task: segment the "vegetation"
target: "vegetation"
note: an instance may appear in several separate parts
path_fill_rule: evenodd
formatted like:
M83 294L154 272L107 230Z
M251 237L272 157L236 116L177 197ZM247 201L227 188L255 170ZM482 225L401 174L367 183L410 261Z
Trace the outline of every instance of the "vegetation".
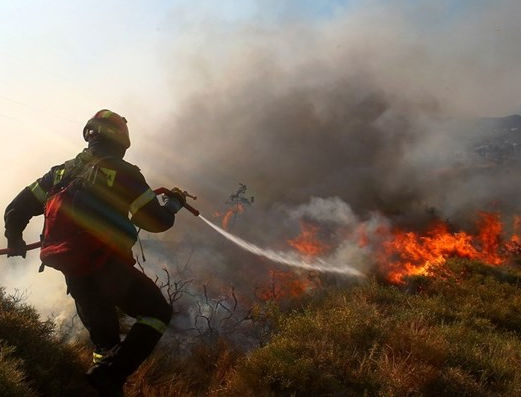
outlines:
M252 313L252 326L270 330L265 345L246 353L235 343L222 336L212 340L202 337L189 348L173 341L155 353L128 382L125 391L127 396L365 396L521 396L521 272L516 269L494 268L479 263L453 259L430 276L412 277L403 285L396 286L374 279L342 289L326 290L303 303L295 303L289 311L281 310L272 302L258 307ZM55 337L51 323L40 321L32 309L2 294L0 309L0 396L82 395L79 376L88 362L85 348L66 345Z
M50 321L42 321L34 309L24 303L21 297L6 295L4 290L0 289L0 395L4 397L37 396L74 396L78 397L91 395L83 381L83 374L85 367L80 358L86 350L77 346L70 346L57 337L54 324Z
M430 277L414 277L401 287L391 286L372 281L346 291L336 291L300 312L295 312L283 319L280 329L266 346L251 353L239 363L220 394L225 395L303 395L440 396L510 396L521 395L521 280L519 272L453 259Z

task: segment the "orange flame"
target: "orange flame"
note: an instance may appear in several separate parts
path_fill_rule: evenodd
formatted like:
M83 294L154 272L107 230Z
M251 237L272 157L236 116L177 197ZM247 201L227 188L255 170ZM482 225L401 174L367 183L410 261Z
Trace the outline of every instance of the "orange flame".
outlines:
M479 260L492 265L501 265L508 259L508 255L503 248L501 241L501 236L503 232L503 226L499 214L480 212L477 224L479 232L474 236L465 232L450 232L447 223L438 222L434 225L423 235L413 232L407 232L399 230L393 230L391 238L384 242L378 255L378 261L380 265L380 269L392 283L403 283L404 277L410 275L422 275L429 274L434 267L443 263L449 258L454 256L464 258ZM515 233L510 241L518 240L519 236ZM521 224L521 220L517 220L517 227Z
M366 247L369 243L369 238L366 224L363 223L358 226L357 230L358 240L358 246L361 247Z
M277 301L288 298L297 297L315 290L320 287L320 279L312 272L308 272L304 275L289 270L285 271L279 270L270 270L270 283L257 291L257 296L264 301L272 300Z
M511 237L509 241L505 245L506 250L510 253L516 255L521 255L521 238L520 234L521 230L521 216L515 216L514 219L513 232Z
M315 257L324 253L330 249L330 246L320 241L317 237L319 229L318 227L310 224L308 224L302 221L300 224L301 233L295 239L291 239L287 241L289 245L296 249L297 251L306 256L311 257Z
M238 214L240 214L244 212L244 208L242 204L238 203L236 206L232 207L227 211L223 217L222 221L222 225L223 229L228 230L229 224L232 218Z
M511 241L516 243L518 244L521 243L521 235L520 237L521 229L521 216L515 216L514 219L513 236L512 234Z
M279 301L288 298L297 297L315 290L321 286L321 283L317 273L313 272L307 272L303 273L290 270L269 270L270 280L269 284L257 290L257 297L264 301L271 300ZM330 246L320 241L317 236L319 231L317 226L300 221L300 233L296 238L288 240L287 243L303 255L310 258L323 254L329 250Z

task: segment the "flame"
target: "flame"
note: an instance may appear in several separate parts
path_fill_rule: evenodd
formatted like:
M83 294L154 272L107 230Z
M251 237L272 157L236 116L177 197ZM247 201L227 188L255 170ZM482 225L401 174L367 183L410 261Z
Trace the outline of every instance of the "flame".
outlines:
M364 247L368 246L369 242L369 238L367 230L367 226L364 222L358 226L357 230L358 240L358 246L360 247Z
M330 246L320 241L317 236L319 229L317 226L312 225L302 221L301 220L300 225L301 232L295 239L291 239L287 241L289 245L296 249L300 253L308 257L315 257L323 254L330 249Z
M480 219L478 222L479 232L478 239L481 244L481 255L477 258L489 264L499 265L503 263L504 259L499 253L501 242L501 236L503 229L499 214L493 213L479 212Z
M517 215L514 218L513 234L511 238L511 242L513 242L519 244L521 243L521 238L520 234L521 232L521 216Z
M495 213L480 212L477 224L478 232L474 235L462 231L456 232L450 232L448 224L439 221L433 225L423 234L398 230L391 231L391 236L382 245L379 251L378 258L380 269L392 283L404 283L404 276L415 275L429 275L433 268L443 263L450 257L457 257L478 260L493 265L502 265L508 258L508 244L502 244L503 225L499 214ZM516 231L509 241L512 243L520 241L519 236ZM514 222L514 230L521 228L521 219L517 218Z
M270 270L269 273L271 282L267 285L258 289L257 295L260 299L265 301L272 300L279 301L286 298L297 297L315 290L321 286L321 283L317 272L306 272L305 274L291 270ZM302 221L300 223L300 233L296 238L288 240L287 243L305 257L311 258L322 255L330 249L329 245L322 242L318 238L319 227Z
M232 218L238 214L240 214L244 212L244 208L242 204L238 203L237 204L237 205L230 208L224 215L222 221L222 225L223 229L228 230L229 230L229 224Z
M306 272L306 275L289 270L269 270L270 280L269 284L257 290L257 294L258 298L264 301L272 300L277 301L284 299L301 296L301 295L312 292L321 286L320 280L315 272Z
M514 218L513 231L512 235L509 241L505 244L505 248L510 254L517 255L521 255L521 238L520 234L521 230L521 216L515 216Z

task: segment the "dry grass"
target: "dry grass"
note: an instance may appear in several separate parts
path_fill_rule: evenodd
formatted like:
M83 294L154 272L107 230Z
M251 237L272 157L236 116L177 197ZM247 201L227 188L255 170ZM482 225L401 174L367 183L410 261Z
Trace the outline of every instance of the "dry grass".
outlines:
M312 305L306 311L295 313L284 319L281 328L268 345L251 353L240 362L220 395L306 395L437 396L441 395L476 396L521 396L521 293L518 272L490 268L479 264L453 260L443 271L451 275L449 279L431 278L418 278L410 280L410 284L402 288L385 285L373 281L346 291L336 291L321 302Z
M310 301L304 306L295 304L288 312L271 303L253 309L254 323L262 328L259 341L265 345L246 354L236 349L231 342L219 337L213 344L203 338L183 355L175 343L163 344L128 381L124 391L128 397L146 396L342 396L346 395L375 396L521 396L521 272L490 267L456 259L442 268L436 277L412 277L405 286L397 287L374 280L347 288L328 291ZM40 321L34 310L20 302L0 294L0 396L89 396L80 378L90 359L90 350L84 347L66 345L55 338L52 323Z
M85 349L63 343L57 336L53 323L49 321L42 321L35 310L24 303L22 298L14 296L7 296L0 288L0 339L1 343L0 370L0 395L6 395L65 396L71 396L80 397L93 395L84 382L83 373L86 368L78 354ZM15 385L20 390L9 394Z

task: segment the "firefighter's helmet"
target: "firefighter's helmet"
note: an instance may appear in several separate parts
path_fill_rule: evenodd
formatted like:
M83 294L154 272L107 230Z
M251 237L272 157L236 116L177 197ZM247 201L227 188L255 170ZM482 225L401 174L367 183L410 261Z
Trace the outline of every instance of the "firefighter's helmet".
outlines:
M104 109L99 111L88 121L83 130L83 135L85 140L88 141L90 137L100 135L104 138L126 149L130 146L129 132L126 119L116 113L106 109Z

